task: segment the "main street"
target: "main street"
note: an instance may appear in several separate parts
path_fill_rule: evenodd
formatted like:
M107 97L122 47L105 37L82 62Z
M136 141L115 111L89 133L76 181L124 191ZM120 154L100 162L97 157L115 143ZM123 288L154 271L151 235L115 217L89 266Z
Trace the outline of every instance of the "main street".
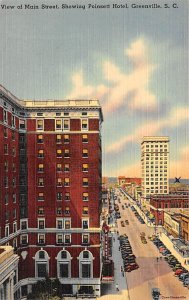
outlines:
M123 209L121 205L130 204L130 201L122 194L118 191L115 192L119 194L120 204L117 199L115 202L119 205L120 215L121 213L121 218L117 220L118 230L120 235L125 233L127 234L137 261L140 268L129 273L125 273L126 275L126 280L128 288L128 299L133 300L152 299L151 292L152 287L157 287L161 290L161 295L160 299L188 299L189 295L188 289L184 287L177 277L174 276L174 273L163 258L157 261L157 257L161 257L159 251L156 247L151 241L147 239L147 244L142 244L140 237L140 233L144 231L146 238L154 233L154 228L149 227L145 224L141 224L135 216L130 207ZM127 219L129 221L129 225L121 226L121 220L125 221Z

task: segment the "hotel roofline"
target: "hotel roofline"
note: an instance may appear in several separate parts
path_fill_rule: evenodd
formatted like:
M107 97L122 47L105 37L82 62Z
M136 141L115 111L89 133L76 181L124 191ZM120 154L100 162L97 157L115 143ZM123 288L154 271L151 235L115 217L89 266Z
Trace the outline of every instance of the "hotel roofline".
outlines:
M19 99L4 87L0 84L0 97L4 98L10 102L10 104L12 104L18 107L23 110L29 111L40 110L61 110L59 109L71 110L75 109L82 110L99 110L102 121L103 121L103 116L102 111L99 100L97 99L67 99L63 100L53 99L43 100L23 99Z

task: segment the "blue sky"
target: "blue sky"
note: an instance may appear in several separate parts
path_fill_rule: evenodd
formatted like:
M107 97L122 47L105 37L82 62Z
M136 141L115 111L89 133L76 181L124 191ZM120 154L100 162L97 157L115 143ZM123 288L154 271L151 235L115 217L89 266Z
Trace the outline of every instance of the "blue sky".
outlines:
M73 1L62 2L77 5L92 3L97 4L128 3L129 9L64 9L50 10L32 9L28 10L22 9L4 10L0 8L0 83L18 97L28 99L100 98L104 115L104 122L102 127L103 145L103 174L111 176L123 175L130 176L140 176L140 141L144 135L166 135L170 136L171 159L170 172L171 177L177 176L188 177L189 161L188 128L189 130L188 82L188 0L178 1L178 8L170 7L175 1L168 0L169 9L163 8L164 1L158 1L163 7L159 9L130 8L132 3L141 4L145 1L82 1ZM28 3L40 6L41 3L54 4L61 6L62 1L34 1ZM16 0L0 2L17 5L25 2ZM147 0L144 4L153 4Z

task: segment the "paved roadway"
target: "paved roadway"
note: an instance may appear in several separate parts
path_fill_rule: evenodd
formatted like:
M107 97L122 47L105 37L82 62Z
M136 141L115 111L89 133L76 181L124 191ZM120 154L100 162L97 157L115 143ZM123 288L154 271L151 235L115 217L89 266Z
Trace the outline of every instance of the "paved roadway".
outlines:
M126 233L132 246L133 252L135 254L137 263L139 264L140 268L129 273L125 273L126 275L126 280L128 288L128 299L133 300L152 300L151 291L153 287L159 287L162 295L159 299L189 299L189 290L183 286L181 282L175 277L173 272L166 262L163 258L157 261L157 259L160 255L159 251L153 243L147 239L147 244L142 244L140 237L140 232L145 232L146 236L154 234L154 229L149 227L145 224L141 224L135 216L131 209L131 208L122 209L122 205L126 203L130 203L128 199L124 200L125 196L120 196L121 204L116 199L115 203L119 205L121 215L121 219L118 219L118 229L120 234ZM120 221L125 219L129 219L129 225L126 225L126 227L121 227Z

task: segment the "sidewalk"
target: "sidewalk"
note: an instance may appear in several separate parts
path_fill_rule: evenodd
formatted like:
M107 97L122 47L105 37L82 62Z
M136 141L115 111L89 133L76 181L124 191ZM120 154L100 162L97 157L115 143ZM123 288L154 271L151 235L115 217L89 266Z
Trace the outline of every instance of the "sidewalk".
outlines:
M124 274L124 278L121 271L121 267L123 263L121 255L121 253L119 250L119 242L117 233L112 232L113 241L112 244L112 258L114 262L114 283L102 284L102 296L96 299L105 299L110 300L111 297L113 300L117 299L122 300L129 300L129 298L126 281L125 272ZM119 287L119 291L116 290L116 285L117 283Z

